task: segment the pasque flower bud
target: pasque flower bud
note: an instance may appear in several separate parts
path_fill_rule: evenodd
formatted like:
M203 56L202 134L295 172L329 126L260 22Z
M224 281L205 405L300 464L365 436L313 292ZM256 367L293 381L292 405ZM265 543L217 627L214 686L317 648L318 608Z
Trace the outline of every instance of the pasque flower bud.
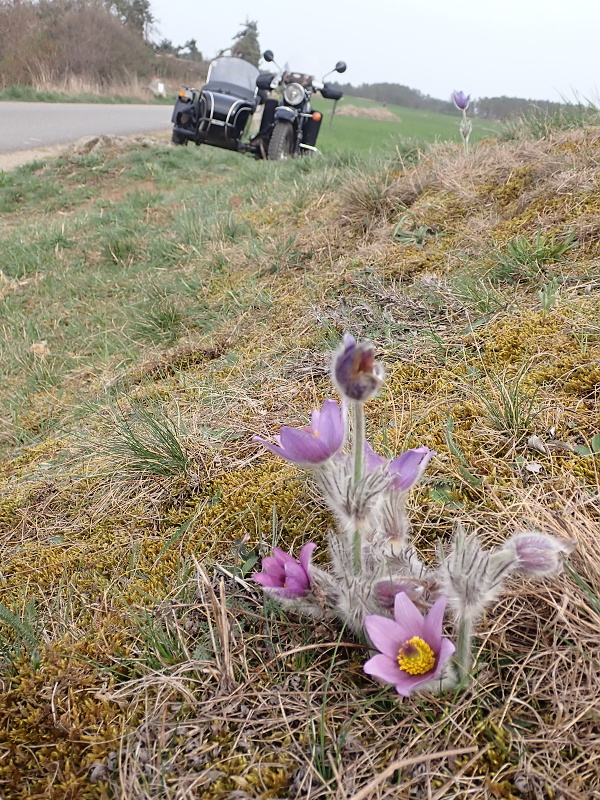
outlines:
M350 334L346 334L339 350L334 354L332 368L332 379L343 398L356 402L364 403L378 393L383 383L384 375L383 366L374 360L374 348L371 340L364 340L358 344Z
M562 569L563 555L572 552L574 546L571 542L536 531L518 533L511 537L503 549L514 553L517 561L516 567L517 571L528 576L541 578L559 573Z
M466 111L469 105L470 101L470 96L465 96L464 92L455 90L452 95L452 98L455 105L459 110Z

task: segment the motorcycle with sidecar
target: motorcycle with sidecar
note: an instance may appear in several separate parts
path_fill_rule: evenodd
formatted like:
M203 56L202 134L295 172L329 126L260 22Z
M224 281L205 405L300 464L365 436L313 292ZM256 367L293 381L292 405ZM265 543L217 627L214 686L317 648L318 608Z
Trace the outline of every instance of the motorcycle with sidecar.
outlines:
M266 130L267 136L266 152L269 160L277 160L316 151L316 143L322 120L321 112L314 110L311 103L312 94L319 92L325 99L339 100L343 94L341 89L328 83L316 81L314 77L305 73L283 71L278 86L282 93L282 99L275 104L272 113L272 120ZM333 71L343 73L346 69L346 63L339 61ZM263 55L265 61L274 63L273 53L267 50Z
M191 141L197 145L204 144L252 154L258 158L280 159L314 150L321 122L321 113L313 110L310 101L313 91L320 91L324 97L336 100L342 96L341 90L330 84L315 82L312 76L284 71L279 79L275 73L261 74L258 69L239 57L223 55L215 59L210 66L206 83L201 89L182 87L178 94L172 114L172 142L177 145L186 145ZM252 118L262 104L263 111L258 132L249 134ZM269 98L269 92L278 88L282 89L282 99ZM343 62L338 62L334 71L342 72L347 68ZM272 51L266 51L263 56L267 62L273 61Z

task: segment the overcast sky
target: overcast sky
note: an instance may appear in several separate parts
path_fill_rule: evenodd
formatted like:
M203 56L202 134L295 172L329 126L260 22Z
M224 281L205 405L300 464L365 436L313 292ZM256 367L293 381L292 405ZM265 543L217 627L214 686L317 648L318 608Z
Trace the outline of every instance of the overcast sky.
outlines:
M399 83L446 100L455 88L477 97L506 95L535 99L585 98L598 101L600 49L600 3L596 0L441 0L347 0L340 2L329 0L252 0L208 0L151 0L152 11L157 21L154 39L168 38L178 45L193 37L206 58L228 45L246 19L257 20L261 49L272 49L279 64L321 76L342 58L349 65L343 80L355 84L379 82Z

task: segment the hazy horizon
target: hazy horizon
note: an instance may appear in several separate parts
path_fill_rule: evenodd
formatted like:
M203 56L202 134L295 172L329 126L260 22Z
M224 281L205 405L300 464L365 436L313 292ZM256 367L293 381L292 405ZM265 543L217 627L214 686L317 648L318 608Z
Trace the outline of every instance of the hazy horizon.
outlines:
M151 9L156 19L154 40L168 39L178 46L193 38L206 59L229 45L246 19L257 21L261 49L272 49L279 64L321 76L342 59L348 63L348 70L339 80L353 84L388 82L402 84L439 99L447 99L455 88L476 97L511 96L535 100L598 99L596 39L600 24L600 5L588 0L573 0L567 8L556 0L531 0L527 3L507 0L500 6L487 6L473 0L458 0L451 4L437 0L422 0L420 4L400 5L392 0L373 0L365 16L364 5L356 0L326 4L305 0L300 10L269 0L256 0L252 3L230 0L226 14L202 13L192 0L151 0Z

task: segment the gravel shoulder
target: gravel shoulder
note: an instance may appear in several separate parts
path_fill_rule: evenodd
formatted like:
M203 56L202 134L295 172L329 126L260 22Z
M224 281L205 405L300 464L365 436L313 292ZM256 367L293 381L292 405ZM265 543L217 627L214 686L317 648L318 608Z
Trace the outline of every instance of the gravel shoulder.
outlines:
M9 171L27 163L38 160L44 160L57 157L68 148L63 145L56 145L20 151L13 151L6 153L0 153L0 171Z
M67 145L63 144L52 145L36 148L0 153L0 172L7 172L25 164L35 161L53 159L67 153L75 153L80 154L91 151L97 144L91 144L94 140L101 143L109 138L123 142L129 142L142 139L146 140L151 139L161 143L170 142L170 131L159 130L149 132L142 137L138 134L125 135L116 137L85 137Z

